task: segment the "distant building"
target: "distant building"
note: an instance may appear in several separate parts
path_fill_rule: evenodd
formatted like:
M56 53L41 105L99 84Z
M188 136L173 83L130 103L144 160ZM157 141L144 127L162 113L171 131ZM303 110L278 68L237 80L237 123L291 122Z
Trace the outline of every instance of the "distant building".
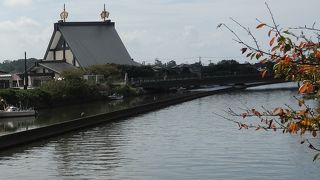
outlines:
M0 70L0 89L5 88L6 88L10 87L10 83L12 83L11 76L11 75L6 72Z
M83 68L93 65L100 64L116 64L137 66L141 64L133 61L119 36L115 28L115 23L108 20L100 22L68 22L60 21L54 24L54 30L43 59L28 70L28 72L30 79L29 85L36 86L49 79L55 78L59 78L60 73L66 70L72 69Z

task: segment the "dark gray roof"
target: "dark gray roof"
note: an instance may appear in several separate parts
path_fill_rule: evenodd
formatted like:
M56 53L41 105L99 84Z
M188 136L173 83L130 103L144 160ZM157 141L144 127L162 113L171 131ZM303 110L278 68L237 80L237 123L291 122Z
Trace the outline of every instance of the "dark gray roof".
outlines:
M59 62L52 62L54 61L46 62L43 61L37 64L40 64L38 65L44 67L53 71L60 74L62 72L66 70L77 69L76 67L63 61L64 62L57 61Z
M109 21L105 22L62 22L56 23L57 28L61 33L63 37L66 41L74 55L79 62L80 66L85 67L92 65L99 64L110 64L139 65L139 64L133 61L130 56L114 27L114 23Z
M9 72L7 72L0 70L0 74L7 74Z

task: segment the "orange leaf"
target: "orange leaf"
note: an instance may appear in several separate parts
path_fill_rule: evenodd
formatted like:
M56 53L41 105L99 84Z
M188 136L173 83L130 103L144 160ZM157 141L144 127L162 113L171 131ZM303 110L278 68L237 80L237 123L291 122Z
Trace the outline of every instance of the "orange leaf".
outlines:
M305 83L301 86L300 87L298 91L298 92L302 94L303 93L305 93L308 89L308 84L310 83Z
M259 24L256 28L257 29L264 27L266 24L264 23Z
M307 45L307 43L305 42L301 42L299 46L300 49L305 48Z
M275 108L273 111L273 113L274 115L283 116L284 112L285 111L281 108Z
M273 45L275 41L275 37L274 37L270 40L269 45L272 46Z
M314 86L310 84L309 85L307 89L306 93L313 93L314 89Z
M315 51L314 56L319 59L320 59L320 51Z
M287 129L288 127L288 130L291 134L296 133L297 133L297 132L299 129L298 125L294 123L290 123L292 124L288 124Z
M265 78L267 76L267 72L269 71L265 70L262 72L262 78Z

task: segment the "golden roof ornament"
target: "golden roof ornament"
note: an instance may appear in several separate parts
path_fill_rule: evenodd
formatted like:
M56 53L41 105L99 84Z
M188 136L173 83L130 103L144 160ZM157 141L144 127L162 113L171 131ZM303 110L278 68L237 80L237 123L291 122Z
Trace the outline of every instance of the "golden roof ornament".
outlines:
M63 12L60 13L60 16L64 23L65 22L66 22L67 17L68 19L68 14L70 14L66 11L65 7L65 3L64 6Z
M100 15L103 20L103 21L107 21L106 20L109 16L110 13L107 11L106 12L105 3L104 5L104 9Z

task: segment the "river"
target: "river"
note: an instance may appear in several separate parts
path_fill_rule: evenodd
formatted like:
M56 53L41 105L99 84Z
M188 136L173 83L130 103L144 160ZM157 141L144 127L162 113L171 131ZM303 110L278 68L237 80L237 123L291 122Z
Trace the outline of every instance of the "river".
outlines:
M289 104L296 108L293 96L297 95L296 90L280 89L258 90L258 89L219 94L187 102L135 117L74 132L39 142L8 150L0 153L0 167L1 179L48 179L165 179L278 179L320 179L320 162L312 162L314 152L300 144L300 136L284 134L280 132L245 130L238 130L237 125L214 114L220 114L229 117L225 112L229 107L239 112L243 107L260 107L273 108Z

